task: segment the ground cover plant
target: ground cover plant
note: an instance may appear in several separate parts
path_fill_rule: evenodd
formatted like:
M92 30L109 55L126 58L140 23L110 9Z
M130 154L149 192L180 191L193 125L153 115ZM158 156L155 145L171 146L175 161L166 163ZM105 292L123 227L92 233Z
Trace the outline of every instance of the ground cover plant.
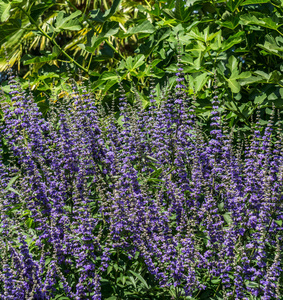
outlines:
M204 131L196 116L196 98L188 95L180 56L178 60L177 84L173 90L163 91L162 101L157 103L153 84L151 86L150 105L144 110L138 92L133 106L127 102L122 85L120 85L120 118L116 118L112 107L105 115L101 106L97 107L91 91L72 82L72 94L61 99L55 95L50 100L50 109L44 119L35 102L31 92L24 91L13 74L9 73L10 96L6 98L2 92L1 153L0 209L1 213L0 260L0 299L218 299L282 299L282 271L283 169L282 136L280 112L274 109L266 127L261 126L258 113L250 135L243 141L221 120L222 102L215 77L210 78L211 119L209 135Z

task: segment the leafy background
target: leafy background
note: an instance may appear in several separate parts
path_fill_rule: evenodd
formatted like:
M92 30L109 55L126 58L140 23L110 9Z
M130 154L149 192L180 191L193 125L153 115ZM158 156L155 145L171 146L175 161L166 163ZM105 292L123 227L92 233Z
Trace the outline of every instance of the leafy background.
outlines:
M47 112L49 104L43 101L42 93L51 93L52 88L61 97L60 93L69 76L75 76L77 81L88 81L91 89L102 103L110 105L113 98L118 99L118 83L121 79L129 101L135 101L133 94L133 86L137 89L144 105L148 104L150 77L154 78L157 100L162 99L162 91L166 86L170 89L176 80L172 73L177 70L178 38L181 45L182 62L185 70L189 94L197 93L198 116L204 120L208 118L211 106L208 100L215 72L221 91L223 103L224 116L230 126L249 127L256 108L260 105L262 120L271 112L272 102L278 108L282 108L283 82L283 67L282 63L283 49L282 11L283 7L283 0L198 1L200 0L125 1L118 0L110 1L45 1L5 0L0 3L1 24L0 29L1 59L0 67L2 71L7 70L7 60L4 54L4 46L7 50L10 62L18 71L25 88L30 83L43 113Z

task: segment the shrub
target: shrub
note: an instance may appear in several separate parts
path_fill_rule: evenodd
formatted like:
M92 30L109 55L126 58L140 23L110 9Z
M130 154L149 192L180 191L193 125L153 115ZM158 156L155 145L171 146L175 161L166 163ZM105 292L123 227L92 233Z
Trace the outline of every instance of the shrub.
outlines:
M46 119L42 118L31 94L24 92L10 73L11 101L2 99L3 119L1 128L2 142L1 183L1 272L0 283L1 299L108 299L162 299L193 299L256 299L281 299L282 285L282 229L283 209L282 200L283 160L281 131L273 132L275 109L266 128L262 128L258 119L250 139L237 143L237 136L221 122L220 108L221 102L215 81L212 102L210 137L205 135L195 115L195 99L190 99L186 93L182 69L179 64L175 92L164 94L164 101L157 105L152 85L149 110L142 109L137 100L133 107L128 105L121 88L120 104L121 118L117 121L113 113L106 118L101 110L94 106L95 99L84 88L81 92L73 83L73 94L62 101L50 98L51 108Z

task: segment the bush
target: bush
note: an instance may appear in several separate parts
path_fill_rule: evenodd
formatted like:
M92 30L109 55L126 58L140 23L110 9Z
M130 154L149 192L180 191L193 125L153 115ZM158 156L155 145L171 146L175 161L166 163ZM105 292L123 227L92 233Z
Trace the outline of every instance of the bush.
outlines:
M220 107L222 102L215 80L212 98L211 127L210 136L205 135L195 115L195 100L187 96L182 69L179 64L177 76L177 85L174 93L164 93L164 99L159 105L155 99L155 92L151 86L150 105L147 111L142 108L138 96L134 106L127 105L124 90L120 90L120 117L117 122L113 110L107 118L101 109L94 106L95 99L84 88L80 89L73 83L73 94L63 99L49 99L52 107L44 120L30 94L24 93L15 78L10 74L11 100L2 99L3 119L1 131L2 139L1 184L1 272L0 283L1 299L170 299L264 299L281 299L282 287L282 229L283 211L282 198L283 163L281 130L273 132L275 109L265 130L257 120L250 138L243 143L221 122Z
M149 104L149 80L152 75L155 80L157 99L161 99L161 92L166 85L171 88L176 79L171 74L176 72L177 36L182 43L184 70L189 79L190 87L188 93L197 93L196 114L206 121L211 109L209 98L212 77L215 71L223 93L223 105L229 113L225 117L231 127L249 126L259 104L261 108L261 119L268 119L273 105L282 110L283 80L282 57L283 59L282 0L231 0L223 1L147 0L131 1L127 0L97 1L83 1L79 0L63 1L12 0L0 1L0 72L6 70L8 65L4 53L4 46L7 49L10 63L19 69L19 73L24 88L28 86L27 77L30 81L36 102L40 102L40 109L44 114L48 109L49 102L45 101L41 93L61 92L62 86L66 89L68 74L66 65L71 65L71 71L78 81L78 71L82 71L82 77L90 80L93 92L101 98L102 102L109 105L118 88L118 82L120 76L127 96L131 101L136 101L131 90L135 87L143 101L143 107Z

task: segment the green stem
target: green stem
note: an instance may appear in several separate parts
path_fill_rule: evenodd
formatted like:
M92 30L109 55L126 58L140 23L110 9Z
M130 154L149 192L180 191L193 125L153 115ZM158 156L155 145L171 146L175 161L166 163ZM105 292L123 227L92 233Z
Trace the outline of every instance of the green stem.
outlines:
M42 34L44 36L54 44L60 51L62 53L72 62L81 69L85 72L88 73L88 70L75 61L75 60L62 49L55 40L42 30L38 25L33 19L23 8L19 7L22 12L27 15L27 16L32 24L36 26L36 27Z

